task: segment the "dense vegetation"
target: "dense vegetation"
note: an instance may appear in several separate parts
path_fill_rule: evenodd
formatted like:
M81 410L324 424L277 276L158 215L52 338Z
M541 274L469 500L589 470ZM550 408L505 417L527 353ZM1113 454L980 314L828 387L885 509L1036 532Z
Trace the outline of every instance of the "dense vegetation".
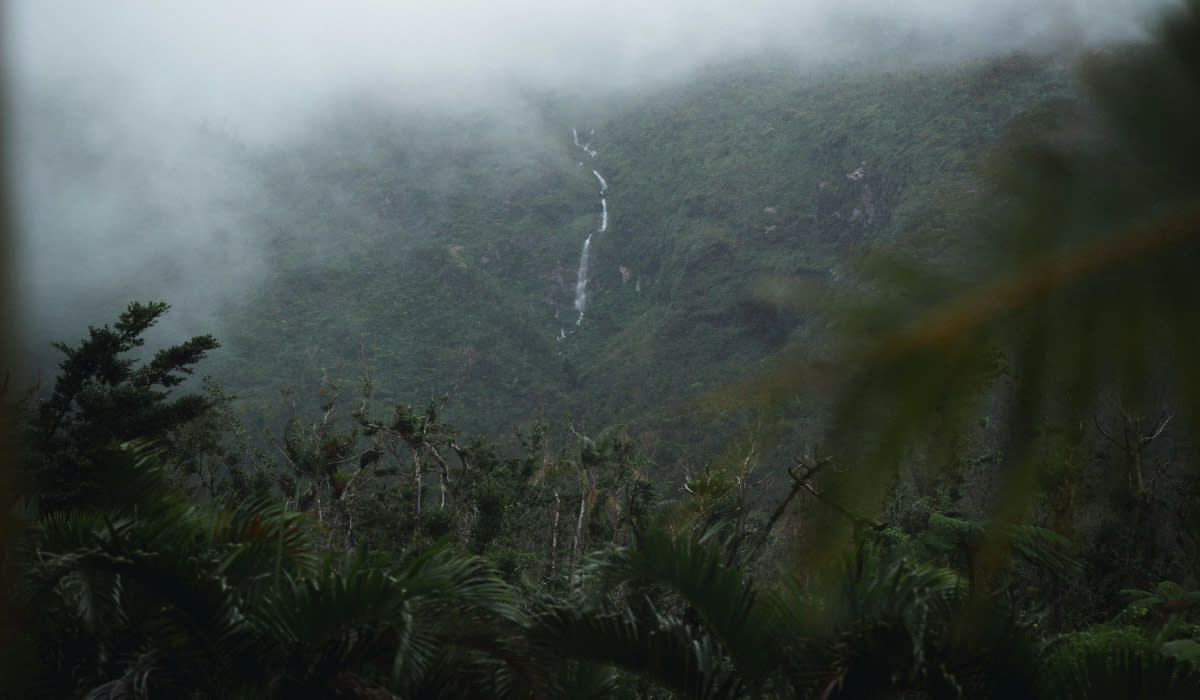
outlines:
M146 335L170 310L164 302L135 303L77 344L56 343L61 360L54 386L7 398L18 432L11 535L4 551L4 690L13 697L1101 697L1192 698L1200 688L1200 473L1191 436L1200 425L1196 264L1200 260L1196 118L1200 109L1200 7L1190 2L1149 45L1093 53L1078 62L1076 87L1058 57L1008 56L948 70L800 74L782 64L727 65L667 94L568 104L535 96L541 130L484 121L437 125L359 105L298 149L248 155L268 183L260 212L274 273L223 314L221 341L203 334L139 357ZM594 167L604 174L612 224L596 237L593 302L576 324L574 266L598 215ZM595 132L592 159L569 136L575 119ZM220 381L184 382L201 365Z
M753 285L765 277L798 275L818 283L841 274L859 247L917 229L944 240L954 229L961 193L976 187L976 160L1020 110L1067 91L1061 59L1014 56L948 70L877 74L801 72L784 62L756 61L714 69L695 82L649 98L639 95L561 103L542 97L519 126L485 120L433 124L414 116L395 116L368 105L332 116L310 143L259 159L268 183L261 218L270 235L270 278L224 314L217 331L226 347L211 371L244 398L253 416L278 416L278 385L296 386L304 398L316 393L323 368L339 379L358 375L364 345L375 374L378 398L393 402L450 392L449 416L468 430L500 435L532 416L556 422L564 414L595 429L616 423L628 424L666 476L680 477L682 463L700 461L719 444L710 422L691 414L697 397L754 368L789 341L811 345L828 340L817 320L754 298ZM609 182L610 229L595 240L587 321L577 327L573 301L581 244L600 219L593 167ZM572 144L571 127L587 134L598 154L590 159Z

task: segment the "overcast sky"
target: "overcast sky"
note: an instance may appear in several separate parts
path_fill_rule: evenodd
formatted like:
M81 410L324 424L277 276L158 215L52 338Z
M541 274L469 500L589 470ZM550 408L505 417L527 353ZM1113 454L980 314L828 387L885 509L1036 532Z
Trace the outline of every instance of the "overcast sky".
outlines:
M473 102L518 84L552 88L565 85L602 88L683 75L700 64L770 47L812 58L852 56L870 51L874 38L855 46L855 39L868 25L930 41L938 52L1001 51L1054 38L1086 39L1138 32L1147 8L1164 5L1165 0L384 0L367 1L291 0L220 2L145 0L10 0L5 45L18 84L79 81L120 92L141 110L186 112L196 118L233 125L252 137L279 127L279 119L339 91L362 88L414 101Z
M172 301L180 305L236 283L212 280L215 268L252 278L257 253L234 204L254 190L220 155L197 148L197 126L214 127L252 145L281 141L306 127L306 118L339 96L364 92L402 107L484 108L510 104L516 89L600 91L685 79L700 66L765 50L786 51L813 65L868 56L882 44L904 44L916 57L954 59L970 54L997 53L1064 40L1075 43L1141 34L1148 16L1171 0L367 0L194 1L190 0L10 0L5 4L3 54L14 114L18 271L28 315L39 319L64 314L79 297L118 280L134 279L149 264L177 269L182 288ZM78 166L81 152L90 158L87 169Z

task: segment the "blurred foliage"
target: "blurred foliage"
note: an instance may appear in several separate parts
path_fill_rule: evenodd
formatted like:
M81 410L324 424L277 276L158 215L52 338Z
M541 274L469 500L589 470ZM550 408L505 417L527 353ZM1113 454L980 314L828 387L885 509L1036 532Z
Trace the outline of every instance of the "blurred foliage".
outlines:
M1198 292L1193 271L1200 254L1200 177L1190 163L1198 152L1194 118L1200 111L1200 33L1195 2L1165 20L1156 43L1097 50L1078 60L1080 96L1052 101L1017 117L983 162L985 179L953 238L901 237L889 251L877 247L861 257L848 289L834 298L839 344L827 348L796 347L783 353L773 369L729 392L777 409L812 391L837 392L829 414L828 449L841 467L826 480L830 495L855 510L871 512L883 506L898 477L946 483L967 479L974 491L966 505L996 521L983 557L1000 561L1012 541L1010 527L1040 512L1063 508L1063 525L1080 526L1070 489L1114 478L1097 476L1096 443L1105 437L1115 445L1133 496L1121 506L1142 520L1166 494L1150 492L1145 471L1180 484L1187 474L1167 469L1187 446L1169 454L1153 445L1176 414L1194 435L1200 390L1194 362L1200 338L1194 316ZM844 541L850 524L834 515L809 544L817 551ZM803 308L807 287L773 287L776 296ZM1120 429L1102 427L1115 403ZM1157 505L1159 512L1182 507L1177 500ZM988 463L986 470L972 466L970 458Z

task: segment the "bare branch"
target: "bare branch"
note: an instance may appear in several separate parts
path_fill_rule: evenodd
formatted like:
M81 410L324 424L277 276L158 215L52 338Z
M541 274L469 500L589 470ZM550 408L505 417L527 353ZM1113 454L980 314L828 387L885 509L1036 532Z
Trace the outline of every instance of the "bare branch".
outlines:
M1160 436L1161 434L1170 423L1174 417L1174 414L1169 413L1164 415L1152 434L1142 437L1139 442L1143 445L1148 444Z
M852 512L844 506L819 492L810 484L811 480L821 468L832 463L833 459L828 457L817 461L806 468L802 474L797 474L794 470L789 468L788 472L798 487L802 488L810 493L823 503L832 508L852 522L856 528L866 525L877 529L883 525L876 521Z

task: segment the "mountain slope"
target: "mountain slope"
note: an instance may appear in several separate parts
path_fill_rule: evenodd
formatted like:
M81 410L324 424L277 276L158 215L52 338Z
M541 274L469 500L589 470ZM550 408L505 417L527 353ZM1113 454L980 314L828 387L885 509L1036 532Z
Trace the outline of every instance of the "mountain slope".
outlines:
M269 430L279 422L278 384L293 384L312 403L323 367L351 393L364 348L371 363L379 403L416 403L450 392L450 419L468 430L498 433L540 414L555 423L564 413L589 430L625 421L662 463L692 457L721 438L695 411L695 396L756 368L785 343L821 343L826 331L813 318L756 300L751 287L764 276L779 275L835 283L863 247L910 236L932 254L955 229L975 181L976 161L1019 111L1068 93L1062 66L1054 60L1018 55L937 71L890 74L802 72L783 63L759 62L722 66L667 92L570 102L540 99L538 113L501 122L485 115L451 120L395 114L365 104L346 109L300 148L257 154L268 192L255 219L270 238L269 279L226 311L218 378L245 396L245 410ZM581 249L589 235L588 307L580 323L574 307Z

